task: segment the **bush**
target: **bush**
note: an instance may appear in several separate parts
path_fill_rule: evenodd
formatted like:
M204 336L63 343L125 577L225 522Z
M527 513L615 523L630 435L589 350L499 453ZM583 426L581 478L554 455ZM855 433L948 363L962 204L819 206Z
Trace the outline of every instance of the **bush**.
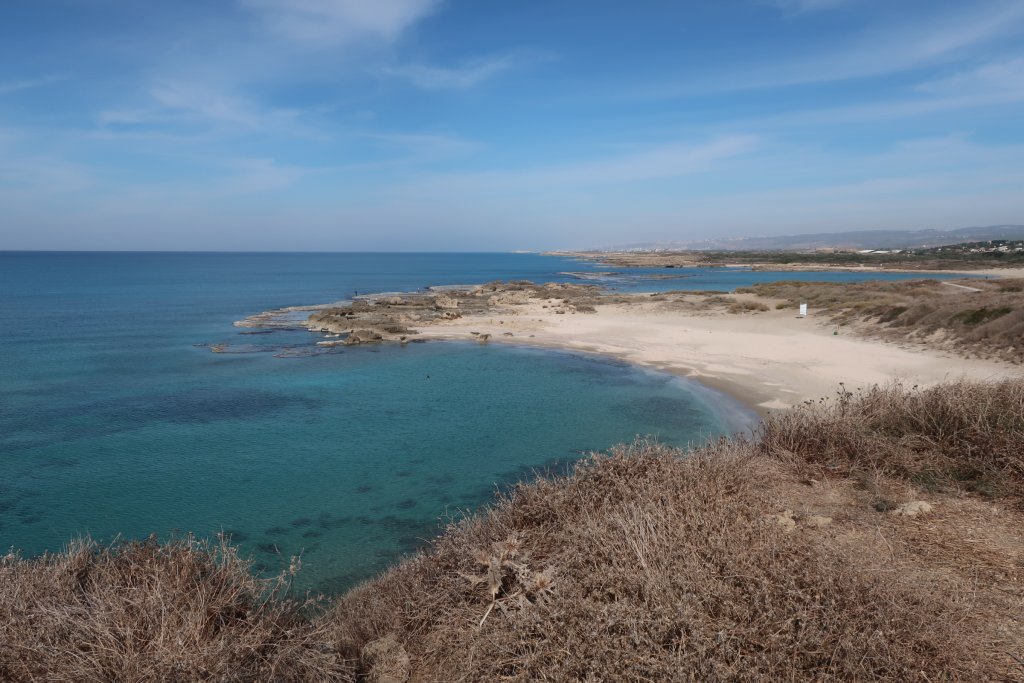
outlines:
M12 683L35 681L253 681L310 682L343 680L352 669L330 644L323 624L307 619L297 604L281 599L286 577L273 581L258 580L233 548L222 542L214 545L189 538L161 544L152 539L103 547L89 541L73 542L66 551L26 561L11 555L0 560L0 680Z
M882 323L889 323L895 320L909 309L905 306L891 306L883 310L885 311L879 315L878 321Z
M834 402L808 405L766 418L760 428L760 446L764 453L802 463L825 465L845 471L878 471L915 481L933 481L949 487L960 486L1024 498L1024 381L1008 380L995 383L956 382L925 389L903 387L899 384L874 388L855 394L842 391Z
M1011 312L1013 309L1007 306L1003 306L991 309L983 307L978 309L962 311L953 316L953 319L969 326L976 326L994 320Z
M736 314L750 312L761 312L768 311L769 307L763 303L759 302L745 301L738 301L730 304L727 311L732 314Z

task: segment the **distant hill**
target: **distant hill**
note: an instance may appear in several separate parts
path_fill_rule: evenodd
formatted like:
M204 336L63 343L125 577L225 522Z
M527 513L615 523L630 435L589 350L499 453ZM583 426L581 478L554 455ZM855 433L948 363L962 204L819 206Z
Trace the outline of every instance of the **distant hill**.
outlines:
M935 247L968 242L976 242L997 239L1024 239L1024 225L1000 225L994 226L961 228L946 231L929 229L925 230L876 230L763 237L745 237L690 241L676 241L623 244L604 248L608 250L644 250L663 249L686 250L809 250L827 248L872 249L913 248Z

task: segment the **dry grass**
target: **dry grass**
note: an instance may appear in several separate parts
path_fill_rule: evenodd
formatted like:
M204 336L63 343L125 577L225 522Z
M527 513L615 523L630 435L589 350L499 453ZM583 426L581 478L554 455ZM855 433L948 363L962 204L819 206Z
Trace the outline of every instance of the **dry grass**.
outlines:
M296 605L280 598L286 583L256 579L231 546L185 539L163 544L152 540L103 548L86 541L74 543L64 552L26 561L10 555L0 560L0 679L6 683L37 681L99 682L248 681L314 682L342 680L352 670L327 641L323 624L308 620Z
M1012 653L1022 653L1020 624L1004 619L1024 606L1004 590L1019 578L1021 536L1012 522L1001 544L965 543L959 523L905 524L875 507L876 497L861 491L864 479L899 502L922 493L912 486L931 456L941 460L934 469L952 482L1006 481L1002 492L1017 497L1020 456L1014 450L1024 423L1024 383L993 385L955 384L923 392L893 387L811 406L770 419L752 441L720 442L681 458L678 451L644 443L586 462L570 478L521 486L485 513L451 529L431 550L343 597L332 616L342 651L355 660L364 644L389 635L405 642L415 681L549 681L664 680L739 681L917 680L942 681L1024 680ZM775 484L787 477L807 481L807 472L850 490L851 503L837 508L848 524L814 529L795 516L795 531L789 533L770 517L809 499L812 489ZM979 565L1003 567L1002 573L981 574Z
M893 385L771 416L750 439L723 440L686 453L645 441L588 459L567 477L521 484L483 512L453 525L427 549L343 596L324 615L304 616L295 605L281 604L226 547L131 545L110 551L87 546L31 562L9 558L0 569L0 643L0 680L674 681L1024 681L1024 591L1024 511L1020 443L1024 442L1024 381L989 384L958 383L921 391ZM924 518L899 517L889 509L924 497L936 510ZM964 490L984 490L989 499Z
M753 313L768 311L769 307L765 303L754 301L738 301L728 306L728 313L735 314L746 313L755 312Z
M722 443L683 461L671 450L645 445L592 461L568 481L523 487L485 516L449 533L430 554L405 564L342 599L334 616L342 646L354 658L364 644L389 633L399 633L415 663L413 681L620 681L919 680L974 681L984 672L981 626L971 619L969 602L947 596L914 579L868 569L846 546L824 543L819 533L789 533L765 521L766 513L780 511L782 503L764 492L745 447ZM503 577L490 615L492 596L467 579L477 568L474 556L508 542L517 543L517 560L528 572L542 572L552 580L549 592L532 591L511 573Z
M1011 496L1024 502L1024 382L1015 379L991 383L960 382L922 389L895 384L855 393L841 391L834 401L817 405L811 404L779 415L769 416L761 426L760 447L768 454L802 465L822 465L843 473L870 472L893 475L931 489L958 487L992 496Z
M935 280L919 280L892 282L877 281L850 283L784 281L757 285L736 291L782 301L777 308L794 307L806 302L813 311L826 313L836 324L855 324L860 331L885 339L915 342L968 354L1024 363L1024 281L1008 279L986 281L970 279L955 283L982 290L977 292L950 286Z

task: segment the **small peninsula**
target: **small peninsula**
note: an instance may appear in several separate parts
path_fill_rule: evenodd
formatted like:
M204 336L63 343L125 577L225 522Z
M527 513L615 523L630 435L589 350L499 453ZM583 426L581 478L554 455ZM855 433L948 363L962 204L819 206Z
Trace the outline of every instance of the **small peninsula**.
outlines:
M235 323L242 327L272 327L309 311L306 327L326 337L318 343L324 347L445 340L517 344L601 354L696 379L735 397L762 412L830 395L840 382L849 387L869 387L898 377L912 384L927 385L954 378L983 379L1024 375L1024 318L1024 279L919 280L857 283L787 282L759 285L733 293L674 291L651 293L614 293L594 284L510 282L430 289L412 293L362 296L347 304L272 310ZM797 316L799 303L810 303L808 318Z

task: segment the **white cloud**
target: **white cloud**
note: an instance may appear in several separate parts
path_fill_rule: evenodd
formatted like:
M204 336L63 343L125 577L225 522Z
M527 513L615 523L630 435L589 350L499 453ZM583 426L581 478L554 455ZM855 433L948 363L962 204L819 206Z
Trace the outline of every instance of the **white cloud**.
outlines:
M516 60L510 56L503 56L465 64L458 67L450 68L419 64L413 64L383 68L385 74L407 79L420 88L429 89L466 89L477 85L495 76L516 66Z
M54 74L37 78L6 82L0 82L0 95L4 95L15 92L42 87L67 79L67 75Z
M388 149L397 149L409 155L405 160L433 160L461 155L480 149L480 144L461 137L442 133L407 133L388 131L356 131L353 136L373 141Z
M315 47L335 46L370 39L392 41L413 24L435 11L442 0L240 0L242 6L258 14L270 30L292 41Z
M749 153L757 147L759 139L750 135L732 135L699 145L684 143L671 143L630 154L593 161L584 162L526 172L521 178L545 186L556 184L585 184L631 182L676 177L706 170L716 162Z
M47 203L59 201L63 196L95 187L98 182L95 169L47 153L15 155L6 153L0 160L0 204L6 196L33 196Z
M210 190L215 194L250 194L271 192L289 188L309 174L311 170L306 168L278 164L273 159L234 159L227 163L229 174L211 185Z
M995 0L986 2L963 3L956 10L940 13L916 14L898 23L879 25L860 32L851 39L785 60L773 59L770 55L761 60L751 59L727 72L721 70L703 73L696 78L635 90L640 97L684 97L711 93L781 87L876 77L958 62L976 53L979 47L989 50L1001 41L1024 34L1024 0Z
M935 95L960 97L973 96L987 97L1012 95L1016 97L1024 96L1024 57L1019 56L985 64L942 78L920 84L917 89L922 92Z
M187 83L171 83L154 88L151 93L153 98L160 107L171 112L208 121L252 129L264 127L270 121L290 117L286 112L268 111L242 99L227 95L213 88Z
M472 191L502 193L565 187L579 187L648 181L678 177L708 170L717 162L746 154L756 149L759 143L758 138L748 135L734 135L719 138L700 145L678 142L670 143L623 155L584 161L513 170L500 170L470 174L437 175L419 180L410 191L425 190L429 193L438 190Z
M891 27L880 27L865 34L853 44L829 54L820 55L809 68L794 68L790 77L780 77L781 84L835 80L881 75L949 61L963 51L983 43L1019 33L1024 26L1024 1L1013 0L1008 2L965 4L970 9L923 20L916 16L913 22Z
M769 4L787 12L801 14L835 9L841 6L848 4L852 0L764 0Z
M107 110L100 113L98 120L102 126L120 126L184 124L207 126L244 133L271 129L294 133L302 132L298 122L300 111L268 107L252 101L225 93L221 88L191 82L171 82L158 85L150 90L151 104L138 108Z
M747 127L772 124L786 126L831 125L903 119L951 111L1014 105L1024 101L1024 57L1016 57L985 64L942 78L919 83L903 96L881 101L835 107L797 111L758 120L743 120L736 122Z

